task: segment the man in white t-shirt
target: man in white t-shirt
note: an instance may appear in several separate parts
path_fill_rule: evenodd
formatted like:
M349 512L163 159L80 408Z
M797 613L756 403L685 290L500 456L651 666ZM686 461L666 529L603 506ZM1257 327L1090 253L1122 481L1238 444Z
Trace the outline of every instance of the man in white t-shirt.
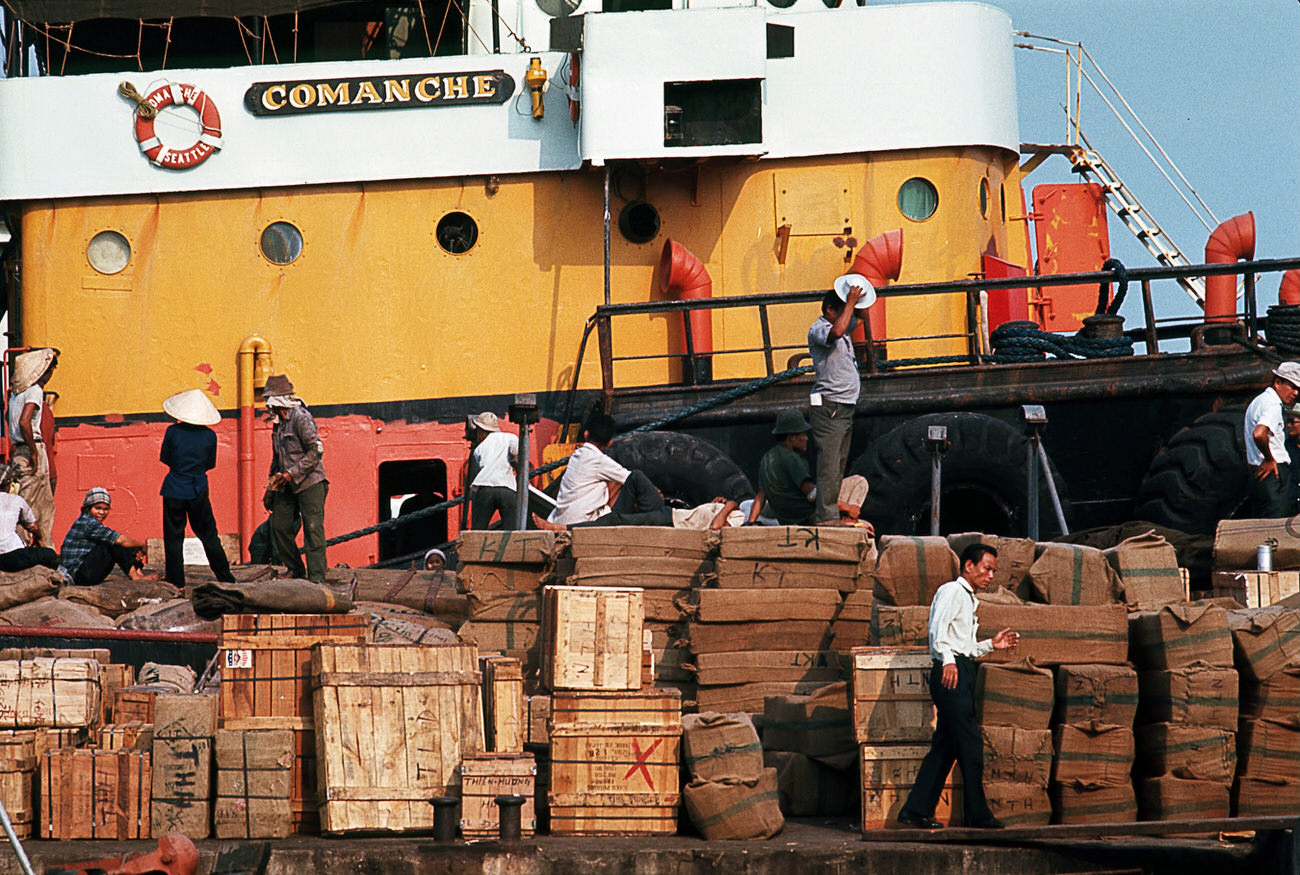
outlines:
M1283 408L1292 404L1300 393L1300 363L1284 362L1273 371L1274 379L1248 406L1244 419L1245 459L1252 470L1247 492L1254 518L1280 518L1292 515L1290 457L1285 444L1286 434Z
M19 495L0 490L0 572L18 572L41 564L52 569L58 567L59 557L56 552L43 544L34 514L27 502ZM27 546L17 534L17 528L20 524L31 538L32 546ZM0 476L0 485L8 483L8 471Z
M469 488L471 507L471 529L487 529L495 513L500 513L501 529L514 530L517 522L516 469L518 450L518 435L501 432L498 418L493 412L484 412L471 419L477 436L471 459L474 469L474 475Z
M19 492L35 515L42 543L51 544L54 507L49 463L41 429L42 412L45 398L44 386L56 369L58 351L52 348L39 348L14 357L7 414L11 451L10 455L11 477Z

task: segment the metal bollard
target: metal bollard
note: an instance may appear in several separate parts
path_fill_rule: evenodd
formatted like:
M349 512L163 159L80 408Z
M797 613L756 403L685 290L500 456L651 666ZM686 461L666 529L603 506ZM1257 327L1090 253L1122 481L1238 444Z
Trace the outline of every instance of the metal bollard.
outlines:
M946 426L929 426L927 430L926 444L932 455L931 476L931 508L930 535L935 536L940 535L941 503L941 459L943 454L948 448L947 431Z
M1021 409L1022 418L1027 432L1027 505L1027 538L1037 541L1039 536L1039 507L1038 484L1039 451L1041 439L1041 433L1047 422L1045 411L1042 405L1023 405Z
M499 838L501 842L516 841L521 840L521 824L522 808L527 798L521 795L502 795L495 798L495 802L499 810Z
M458 821L456 809L460 801L458 797L442 796L444 797L433 797L428 801L435 807L434 820L434 840L440 842L449 842L455 839L458 826Z

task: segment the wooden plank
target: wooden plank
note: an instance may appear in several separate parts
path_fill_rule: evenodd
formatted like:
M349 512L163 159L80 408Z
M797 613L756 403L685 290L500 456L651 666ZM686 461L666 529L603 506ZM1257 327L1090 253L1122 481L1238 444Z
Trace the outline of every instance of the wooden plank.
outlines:
M24 732L0 737L0 800L9 816L19 839L32 837L35 817L33 790L35 786L37 773L36 736L35 732Z
M1272 816L1267 817L1223 818L1199 820L1145 821L1099 824L1065 824L1023 827L1010 827L1000 830L964 828L948 828L936 830L924 830L905 828L880 829L864 831L862 840L872 842L903 842L981 844L1017 844L1027 842L1051 843L1070 840L1083 840L1122 836L1159 836L1253 831L1260 832L1284 831L1293 829L1297 819L1293 816Z
M542 662L544 683L552 689L637 690L641 688L642 647L644 622L643 590L635 588L547 586L543 591L544 612Z
M485 745L488 750L500 753L522 753L527 730L525 713L526 707L523 690L522 666L520 660L511 657L487 656L480 659L484 677L483 695L485 718L484 725Z

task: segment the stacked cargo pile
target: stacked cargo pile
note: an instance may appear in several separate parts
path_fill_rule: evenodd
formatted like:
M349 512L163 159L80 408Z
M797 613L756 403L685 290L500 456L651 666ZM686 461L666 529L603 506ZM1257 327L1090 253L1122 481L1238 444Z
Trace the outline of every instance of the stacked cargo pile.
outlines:
M1138 706L1138 676L1129 665L1075 664L1057 666L1054 687L1053 741L1056 753L1050 790L1055 823L1101 823L1130 821L1136 818L1136 801L1131 774L1135 755L1135 741L1132 728Z
M762 717L763 764L775 770L783 812L796 816L833 816L850 812L856 801L855 775L858 757L850 685L842 681L824 686L807 695L795 694L766 697Z
M1254 608L1274 605L1300 592L1300 541L1289 519L1222 520L1216 529L1213 552L1212 596L1233 598L1241 607ZM1259 571L1258 549L1260 545L1272 546L1270 571Z
M875 557L871 539L863 528L748 527L723 529L715 587L697 589L689 631L690 649L694 657L700 710L761 714L765 697L806 694L842 677L836 648L848 648L863 633L864 603L853 604L850 616L844 616L843 591L854 591Z
M1277 607L1229 611L1229 625L1233 636L1235 657L1241 685L1241 708L1238 739L1238 768L1233 793L1233 814L1238 816L1295 815L1300 812L1300 610Z
M957 556L944 537L919 537L887 536L880 539L880 555L872 577L874 599L871 611L870 644L884 646L924 646L928 644L928 611L934 594L942 584L955 579L959 572Z
M537 761L533 753L525 751L528 730L527 699L525 695L521 667L517 659L493 655L480 657L483 685L483 725L484 753L464 752L460 768L461 806L461 835L468 840L496 838L499 834L499 809L495 802L496 797L506 795L524 797L520 815L521 837L535 835L538 824L536 791Z
M931 660L928 649L916 647L861 647L853 649L852 697L854 736L858 749L857 761L861 780L862 830L880 829L895 820L913 785L922 760L927 752L935 723L935 713L929 691ZM950 781L942 791L935 814L936 819L952 825L960 823L960 806Z
M1054 691L1052 673L1027 659L1008 664L983 664L978 667L974 697L976 717L980 724L984 747L983 785L992 815L1009 826L1043 825L1050 822L1052 810L1048 795L1048 783L1053 763L1053 734L1050 728Z
M1190 603L1130 615L1133 660L1140 670L1137 745L1140 752L1135 769L1139 816L1145 820L1164 820L1227 817L1229 812L1229 791L1235 772L1238 711L1238 676L1233 666L1233 644L1225 609L1215 605Z
M193 839L208 838L212 822L212 785L213 745L217 724L218 696L214 694L162 693L154 700L154 726L152 748L152 795L151 818L153 836L161 836L171 832L180 832Z
M785 823L779 803L777 768L765 767L763 750L754 726L748 715L708 712L683 716L682 754L692 781L683 788L685 806L692 821L705 839L767 839L781 831Z
M520 659L526 683L533 687L540 667L540 651L541 587L552 579L558 555L564 543L554 532L534 531L466 531L461 535L459 579L468 595L468 620L457 630L460 640L477 644L480 653L491 652Z

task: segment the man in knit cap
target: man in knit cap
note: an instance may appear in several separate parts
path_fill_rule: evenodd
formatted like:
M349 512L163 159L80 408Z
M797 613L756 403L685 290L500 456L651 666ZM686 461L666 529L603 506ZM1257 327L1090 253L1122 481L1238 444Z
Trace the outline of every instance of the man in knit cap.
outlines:
M274 375L267 378L263 393L264 401L275 417L272 435L273 457L267 489L266 505L271 512L271 528L276 553L294 577L324 582L326 567L324 524L324 508L329 486L323 463L323 447L315 421L285 375ZM295 510L301 517L306 553L306 568L298 552L294 524Z
M51 348L39 348L20 354L13 359L8 410L8 425L11 444L11 477L18 494L24 498L35 515L42 543L51 544L54 507L49 462L41 427L45 396L44 387L57 365L58 350Z
M158 576L144 571L145 545L144 540L130 537L106 526L105 521L111 512L111 495L103 487L93 487L86 493L80 515L70 528L62 544L59 570L70 583L81 586L92 586L103 582L116 564L128 578L156 580Z

